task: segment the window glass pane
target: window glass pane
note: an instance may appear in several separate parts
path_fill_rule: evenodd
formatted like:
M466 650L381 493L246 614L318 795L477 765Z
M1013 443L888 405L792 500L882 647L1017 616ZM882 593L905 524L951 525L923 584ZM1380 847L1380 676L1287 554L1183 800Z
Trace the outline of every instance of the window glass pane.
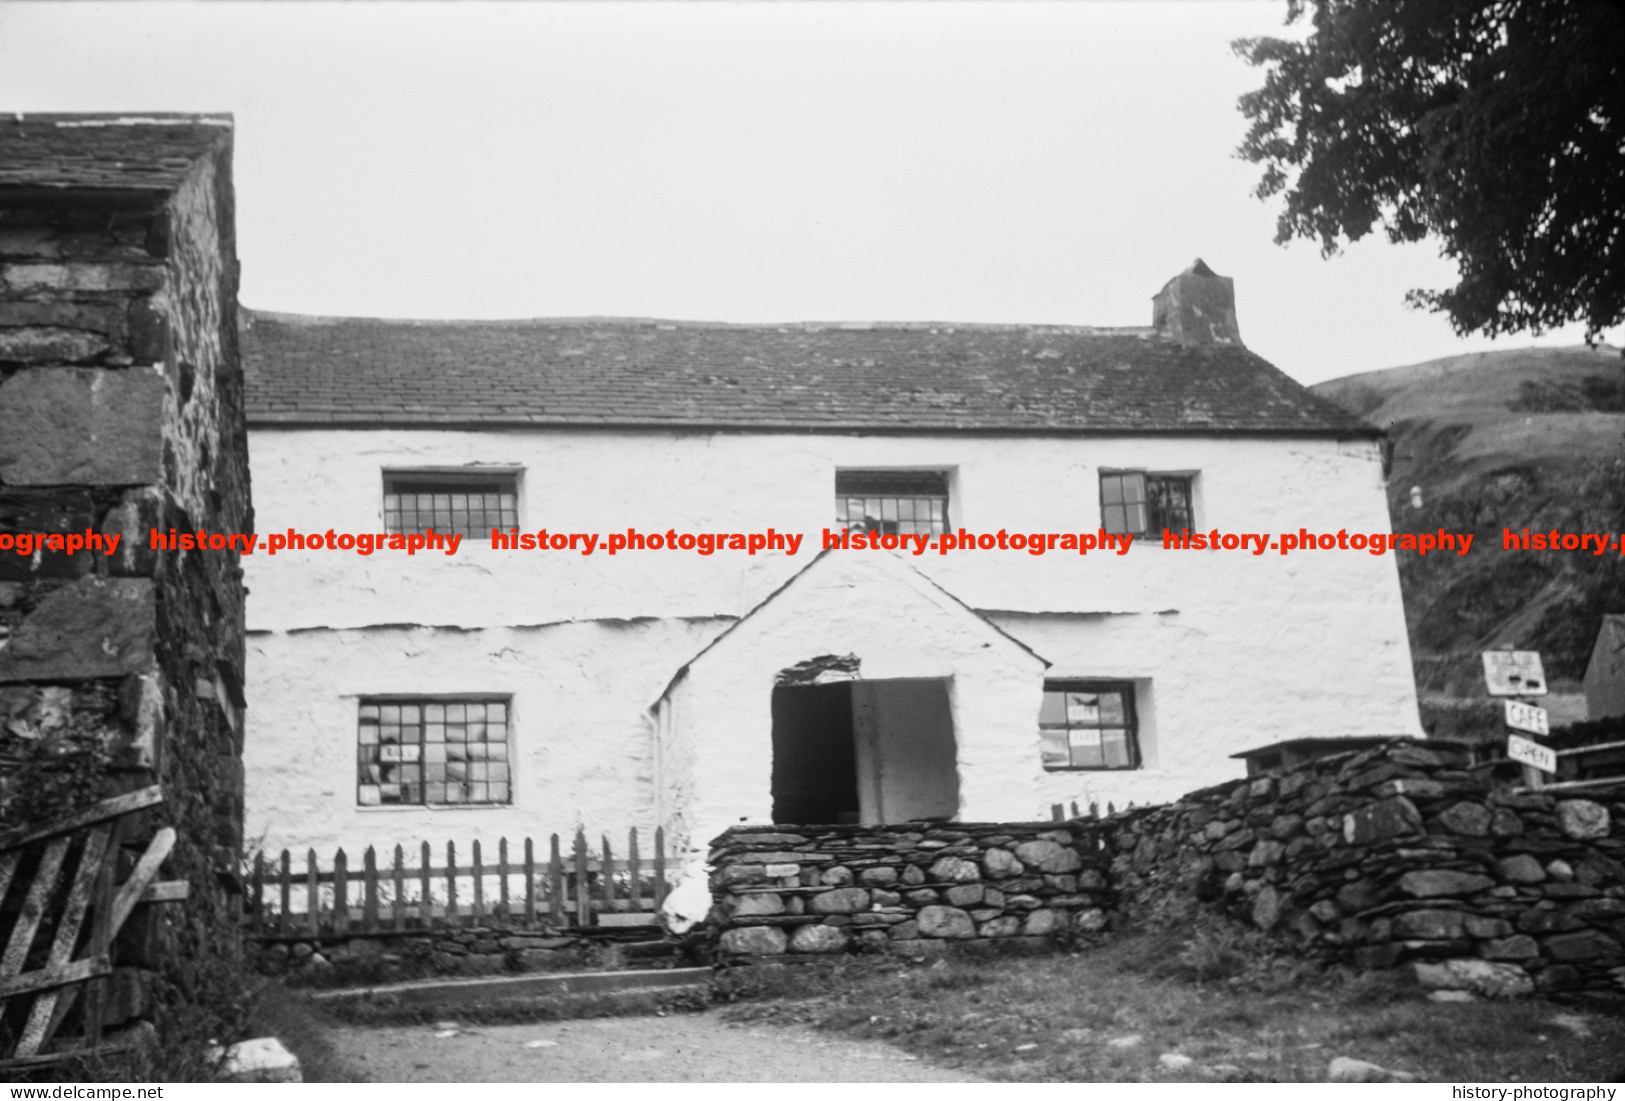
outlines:
M1101 475L1101 481L1102 501L1103 505L1110 505L1121 504L1123 500L1122 479L1120 475Z
M1072 725L1084 724L1092 726L1098 725L1100 718L1099 698L1097 693L1072 691L1066 694L1066 715L1068 723Z
M1125 768L1129 766L1130 762L1127 746L1126 730L1109 728L1100 732L1102 736L1102 750L1106 767Z
M1069 768L1070 762L1065 731L1051 730L1040 730L1040 740L1042 765L1047 768Z
M1098 694L1100 719L1101 724L1119 726L1125 723L1125 714L1123 697L1120 692L1110 691Z
M1145 503L1127 505L1127 515L1125 523L1125 531L1132 533L1143 533L1148 530L1147 521L1147 509Z
M1128 503L1137 503L1145 500L1145 476L1139 473L1122 474L1124 501Z
M1124 506L1120 504L1102 506L1102 526L1108 534L1122 534L1127 531L1126 522L1126 514Z

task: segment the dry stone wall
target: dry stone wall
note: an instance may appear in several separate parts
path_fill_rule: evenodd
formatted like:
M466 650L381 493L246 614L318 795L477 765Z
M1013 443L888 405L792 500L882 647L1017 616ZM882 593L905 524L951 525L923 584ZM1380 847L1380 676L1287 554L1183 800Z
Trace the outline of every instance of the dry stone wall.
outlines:
M1338 755L1197 792L1173 804L1121 813L1100 823L1123 925L1180 921L1200 907L1216 906L1313 953L1370 968L1406 966L1426 985L1494 996L1571 989L1625 994L1625 787L1604 791L1517 794L1495 765L1472 766L1469 750L1447 744L1400 741L1362 752Z
M952 824L916 823L888 826L733 827L711 843L712 923L721 958L827 954L869 949L919 953L941 950L951 943L982 945L997 943L1036 945L1098 933L1106 927L1109 902L1104 860L1090 823Z

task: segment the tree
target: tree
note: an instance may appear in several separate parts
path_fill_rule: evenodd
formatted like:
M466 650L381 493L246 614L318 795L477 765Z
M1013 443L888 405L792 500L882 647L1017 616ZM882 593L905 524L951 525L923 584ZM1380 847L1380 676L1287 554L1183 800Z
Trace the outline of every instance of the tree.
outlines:
M1265 168L1254 194L1263 200L1284 193L1276 240L1317 239L1326 257L1380 225L1392 242L1415 242L1432 235L1458 267L1459 281L1451 290L1409 292L1409 303L1445 313L1458 333L1504 334L1584 321L1588 340L1625 320L1625 9L1618 0L1288 0L1287 25L1307 17L1310 32L1302 41L1258 37L1232 43L1239 56L1265 71L1263 86L1239 100L1250 127L1238 153Z

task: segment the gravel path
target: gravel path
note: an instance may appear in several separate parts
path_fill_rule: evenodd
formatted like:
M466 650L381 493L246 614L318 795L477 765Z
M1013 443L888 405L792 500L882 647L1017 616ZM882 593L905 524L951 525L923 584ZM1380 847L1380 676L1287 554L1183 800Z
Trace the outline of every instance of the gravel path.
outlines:
M932 1067L886 1044L829 1039L809 1029L734 1025L708 1013L493 1026L346 1028L331 1035L339 1055L357 1071L379 1082L756 1082L763 1081L862 1082L970 1082L982 1079Z

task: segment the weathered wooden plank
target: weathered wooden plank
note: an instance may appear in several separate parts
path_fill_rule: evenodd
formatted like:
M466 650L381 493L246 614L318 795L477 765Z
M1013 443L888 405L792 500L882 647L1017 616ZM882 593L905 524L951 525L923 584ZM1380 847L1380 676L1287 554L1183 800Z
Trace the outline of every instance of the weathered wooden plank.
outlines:
M498 857L499 899L497 910L503 920L511 918L509 884L508 879L510 870L506 837L499 838Z
M67 901L57 924L56 932L46 965L47 969L59 969L70 962L101 867L111 832L111 827L90 828L80 853L77 867ZM48 991L40 994L35 1000L13 1052L15 1057L27 1057L37 1054L51 1035L59 991Z
M334 863L334 886L333 933L338 936L347 935L349 928L349 908L347 855L341 847L335 852Z
M279 893L279 911L277 917L277 935L286 936L289 932L291 897L291 857L288 849L283 849L280 856Z
M565 894L564 871L559 834L553 833L550 840L549 881L549 922L561 928L568 923L564 907Z
M176 831L170 827L164 827L155 834L135 867L118 891L113 901L109 936L116 936L148 887L156 877L162 863L171 852L176 840Z
M250 928L256 935L263 932L263 919L264 903L263 899L265 863L263 851L256 851L252 875L252 900L250 906L251 917Z
M67 833L161 803L163 799L161 787L154 785L99 802L85 809L37 826L22 826L0 833L0 851L12 849Z
M534 925L536 916L536 890L534 848L533 840L527 836L524 843L525 908L525 921L527 925Z
M447 900L445 908L445 916L449 922L455 923L458 917L455 846L453 842L448 841L446 849L446 870Z
M634 913L644 910L640 858L637 827L631 827L628 836L628 863L630 886L630 908Z
M46 904L55 888L58 875L69 845L69 838L62 837L52 841L47 845L4 952L0 957L0 978L18 974L21 970L39 926L45 915Z
M591 924L592 913L590 900L587 846L584 828L577 828L574 845L574 883L575 919L577 925L585 927Z
M616 893L614 879L614 860L607 835L601 835L602 864L600 878L602 904L601 913L612 913L615 909Z
M403 930L405 926L406 904L404 892L404 851L401 845L397 844L394 850L393 873L392 879L393 891L392 922L393 928L397 931Z
M369 933L376 932L378 925L378 911L379 905L376 857L374 846L368 845L364 853L364 865L363 930Z
M476 839L472 844L471 852L473 889L472 894L472 917L477 924L484 915L484 894L483 873L480 842Z
M178 902L187 900L190 895L190 882L182 880L159 881L151 884L137 901L141 904Z
M664 826L657 826L654 837L654 908L657 912L663 904L666 894L666 855Z
M431 879L431 847L427 840L421 843L419 872L420 884L420 895L419 914L421 927L427 929L433 926Z
M306 932L313 939L320 937L321 925L320 885L321 878L316 850L312 847L307 849L305 891L306 905Z
M9 998L81 982L109 974L112 969L108 959L103 956L85 958L57 968L39 969L20 975L0 977L0 999Z

